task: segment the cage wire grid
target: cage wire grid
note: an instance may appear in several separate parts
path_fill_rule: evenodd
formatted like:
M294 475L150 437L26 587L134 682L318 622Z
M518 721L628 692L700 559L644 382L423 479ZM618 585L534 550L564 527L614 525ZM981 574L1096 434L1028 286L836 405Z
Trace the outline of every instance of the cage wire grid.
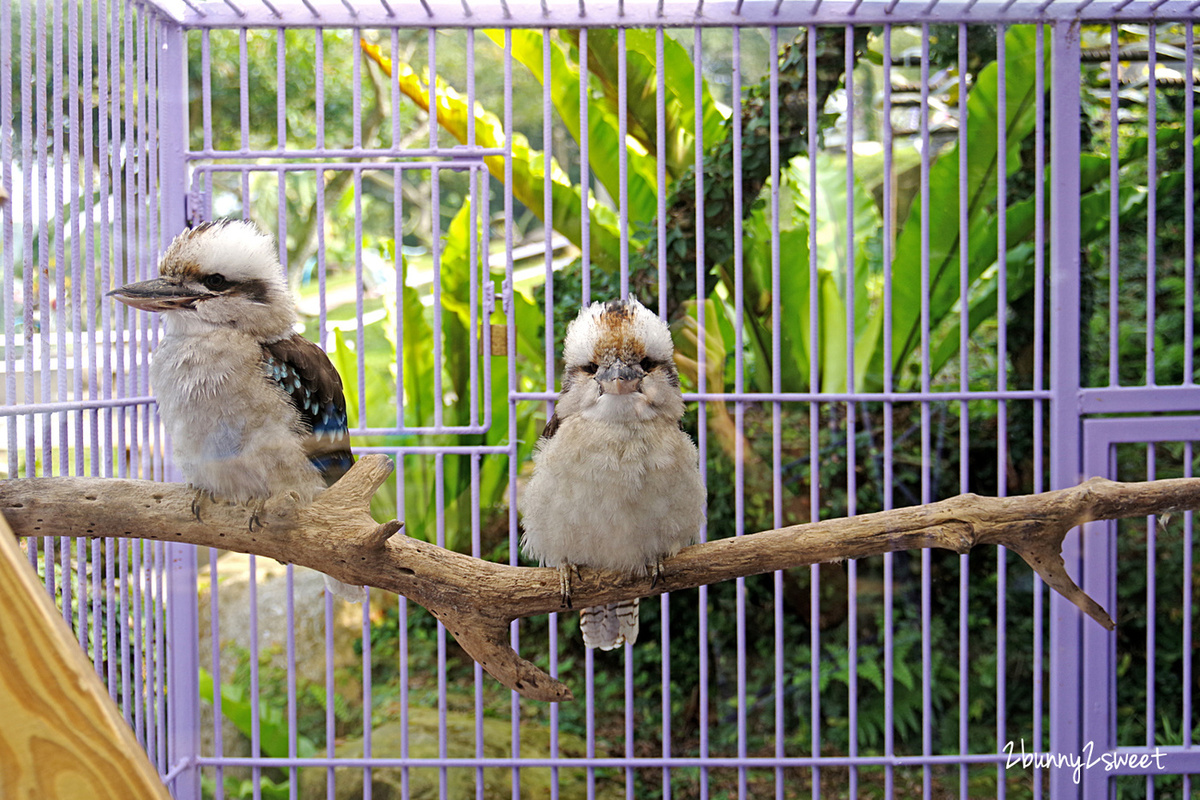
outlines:
M105 300L107 289L155 274L157 255L183 226L219 216L250 216L275 233L310 336L330 352L346 383L356 449L395 457L394 508L411 535L518 564L516 495L539 422L551 412L566 307L635 290L672 321L711 512L706 538L941 499L965 490L1000 495L1068 486L1093 473L1138 480L1194 473L1200 393L1195 385L1195 2L893 2L580 4L29 2L0 5L0 59L14 78L0 83L0 182L12 199L0 212L7 476L86 475L176 480L146 371L159 332L155 318ZM748 797L887 796L1190 796L1200 762L1195 746L1192 515L1180 520L1086 525L1063 553L1082 586L1141 636L1136 642L1101 631L1006 554L900 554L751 578L643 603L643 640L611 655L582 649L573 615L513 624L513 645L577 690L573 707L526 702L462 659L444 629L402 598L376 598L361 611L333 602L303 570L133 539L27 540L23 546L175 797L421 795ZM1012 748L1078 755L1091 742L1098 752L1168 753L1168 770L1012 766ZM759 210L711 218L721 174L705 168L725 114L735 119L758 90L758 125L728 125L731 208ZM995 49L993 124L960 111L985 81L971 63L981 45ZM562 182L591 191L570 228L540 225L567 216ZM829 47L844 53L825 108L796 99L821 95ZM693 209L692 251L671 251L677 209ZM980 147L994 155L993 180L971 184ZM1086 148L1074 123L1087 112L1100 145ZM975 191L995 210L990 228L973 215ZM878 65L854 54L861 25ZM1095 157L1138 139L1123 161ZM973 310L1011 309L973 326ZM693 169L695 191L669 193ZM391 361L370 356L390 341ZM795 62L776 57L795 41Z

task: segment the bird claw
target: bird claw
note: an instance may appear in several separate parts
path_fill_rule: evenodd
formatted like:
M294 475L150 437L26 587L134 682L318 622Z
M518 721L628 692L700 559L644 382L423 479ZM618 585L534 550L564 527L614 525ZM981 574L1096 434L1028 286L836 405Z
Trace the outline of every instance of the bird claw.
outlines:
M264 510L267 500L264 498L257 501L253 507L249 522L249 528L250 532L254 532L263 528L263 524L260 520L260 515Z
M564 607L569 609L573 607L571 599L572 585L572 577L579 577L579 567L573 564L565 564L556 568L559 576L561 602Z
M664 572L664 561L659 557L651 568L651 574L652 578L651 589L654 589L658 584Z
M206 499L211 502L215 500L214 496L210 492L197 488L191 503L191 511L196 521L202 522L202 517L201 513Z

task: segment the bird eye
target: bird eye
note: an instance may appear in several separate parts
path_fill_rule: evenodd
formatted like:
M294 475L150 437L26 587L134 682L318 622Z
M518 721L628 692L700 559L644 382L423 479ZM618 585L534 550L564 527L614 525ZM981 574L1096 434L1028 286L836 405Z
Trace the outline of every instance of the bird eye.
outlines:
M639 364L644 372L649 372L658 366L658 362L647 356L642 359Z
M595 374L598 370L598 365L594 362L590 362L581 367L582 371L588 374Z
M224 276L218 273L214 273L205 276L202 280L203 285L211 291L220 291L228 287L230 283Z

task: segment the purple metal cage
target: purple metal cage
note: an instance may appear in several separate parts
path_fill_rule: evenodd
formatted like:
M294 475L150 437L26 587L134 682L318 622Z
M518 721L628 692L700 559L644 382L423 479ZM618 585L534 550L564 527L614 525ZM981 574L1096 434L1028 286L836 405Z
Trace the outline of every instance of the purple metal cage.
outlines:
M518 560L515 502L531 443L554 400L563 307L632 290L650 294L672 321L710 503L709 537L937 500L965 491L1002 495L1070 486L1090 474L1137 480L1195 473L1200 432L1200 387L1196 386L1196 42L1200 3L1193 0L883 0L613 3L212 0L13 0L0 10L0 184L12 200L0 209L3 476L84 475L177 480L147 380L157 321L103 298L109 288L154 274L158 254L185 225L220 216L251 216L276 234L309 334L329 350L347 385L356 451L391 454L398 470L378 502L413 534L484 557ZM643 603L643 641L610 654L583 650L571 615L514 624L513 644L577 690L573 707L539 704L509 693L458 652L443 628L403 598L379 595L360 610L334 601L306 571L191 547L121 539L25 541L29 558L175 797L625 797L1192 796L1199 771L1193 517L1087 525L1066 540L1069 571L1119 619L1117 633L1104 632L1007 554L918 552L750 578ZM692 249L680 242L671 211L693 208ZM844 54L828 91L829 52Z

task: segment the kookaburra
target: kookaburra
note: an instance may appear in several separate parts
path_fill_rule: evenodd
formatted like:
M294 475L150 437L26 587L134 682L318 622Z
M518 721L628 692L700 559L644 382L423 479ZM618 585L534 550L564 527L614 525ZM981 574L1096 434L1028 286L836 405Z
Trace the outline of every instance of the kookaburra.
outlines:
M698 471L697 448L679 425L684 409L669 330L664 322L632 298L584 307L568 328L564 349L565 373L555 411L535 449L533 474L518 504L524 521L523 548L528 556L559 570L564 605L570 606L571 573L581 566L644 575L650 570L657 578L663 560L697 540L705 514L706 492ZM638 599L582 610L581 625L585 645L607 649L635 641L638 633Z
M251 221L223 220L201 224L176 236L159 263L160 278L123 286L109 293L130 307L162 313L165 332L151 359L150 376L159 411L172 441L174 460L187 482L197 490L192 510L199 519L206 497L251 505L250 529L260 526L259 517L267 498L291 492L304 504L346 472L352 464L342 381L323 350L294 331L296 312L272 238ZM362 600L361 589L329 580L330 588L346 598Z

